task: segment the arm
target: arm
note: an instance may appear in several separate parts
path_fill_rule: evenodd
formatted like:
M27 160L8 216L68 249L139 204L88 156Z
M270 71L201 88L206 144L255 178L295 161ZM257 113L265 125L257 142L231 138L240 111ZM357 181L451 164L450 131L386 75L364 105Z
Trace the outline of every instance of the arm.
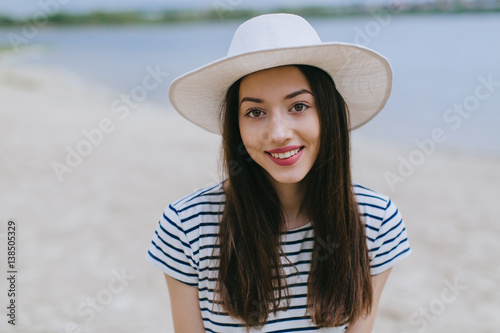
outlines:
M379 300L386 281L390 273L391 269L389 269L379 274L372 276L373 300L371 313L364 317L360 317L354 324L350 325L346 331L346 333L371 333L377 313L378 309Z
M172 312L174 327L176 333L203 333L205 332L200 310L198 292L197 288L183 283L165 274L169 292Z

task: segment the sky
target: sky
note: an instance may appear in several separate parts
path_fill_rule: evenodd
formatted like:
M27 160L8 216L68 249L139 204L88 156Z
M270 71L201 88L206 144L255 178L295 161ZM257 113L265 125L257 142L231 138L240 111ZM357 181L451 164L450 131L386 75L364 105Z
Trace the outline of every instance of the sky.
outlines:
M311 0L202 0L0 0L0 15L5 15L17 17L28 17L45 8L49 10L56 8L58 12L85 12L101 10L111 10L115 11L126 10L151 10L186 9L200 9L217 8L217 6L229 6L225 8L256 8L264 10L279 7L297 7L306 5L311 6L320 5L329 6L333 4L337 5L358 4L388 4L396 2L422 2L422 0Z

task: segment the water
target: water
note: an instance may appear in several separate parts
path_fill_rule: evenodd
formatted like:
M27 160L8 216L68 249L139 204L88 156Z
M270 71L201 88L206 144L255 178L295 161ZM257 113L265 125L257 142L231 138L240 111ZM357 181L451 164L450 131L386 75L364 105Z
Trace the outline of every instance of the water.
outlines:
M394 72L394 83L391 98L380 115L356 132L379 139L414 144L415 140L430 138L432 131L442 129L446 138L440 146L457 150L478 151L500 155L500 14L482 14L407 16L390 15L386 14L378 16L343 19L310 19L323 41L357 42L374 49L387 57L391 62ZM210 23L122 27L71 27L42 29L30 40L29 45L44 45L43 52L34 56L17 56L16 61L63 67L72 71L87 80L104 84L127 93L136 85L141 83L147 66L158 66L169 75L168 80L225 55L234 31L241 22L225 21ZM149 97L149 102L168 103L166 85L164 89L154 90ZM21 34L20 28L0 29L0 43L8 43L8 32ZM479 87L486 81L493 81L488 87Z

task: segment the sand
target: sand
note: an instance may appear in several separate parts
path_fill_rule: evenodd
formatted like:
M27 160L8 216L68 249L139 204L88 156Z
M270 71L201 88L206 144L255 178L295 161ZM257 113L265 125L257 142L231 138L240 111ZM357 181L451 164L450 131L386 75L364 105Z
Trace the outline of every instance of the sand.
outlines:
M163 209L170 202L203 186L215 183L220 179L217 164L219 137L199 129L164 106L141 102L127 114L113 111L113 101L120 97L120 93L84 82L67 72L39 67L1 65L0 70L0 297L0 332L173 332L167 288L161 272L147 263L144 257L154 228ZM438 147L392 188L386 178L388 171L398 176L399 156L408 159L417 147L381 141L355 134L353 143L355 179L362 184L390 196L403 213L413 254L395 266L384 291L374 332L496 332L500 326L500 269L498 262L500 227L495 207L500 183L500 158L445 151ZM17 224L16 326L8 324L6 232L10 218ZM77 157L71 150L83 152Z

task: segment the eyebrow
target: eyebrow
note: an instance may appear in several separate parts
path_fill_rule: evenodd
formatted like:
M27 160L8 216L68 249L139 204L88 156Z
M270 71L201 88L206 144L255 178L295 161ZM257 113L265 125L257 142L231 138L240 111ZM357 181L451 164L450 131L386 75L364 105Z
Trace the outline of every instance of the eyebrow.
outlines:
M310 91L306 89L302 89L287 95L285 98L286 99L290 99L297 96L301 94L307 93L313 95Z
M258 103L263 103L263 100L258 98L246 97L245 97L241 100L240 105L240 107L243 102L248 101Z
M301 89L301 90L296 91L286 95L284 99L290 99L302 94L307 93L313 95L309 90L305 89ZM262 103L264 102L262 99L250 97L245 97L241 100L240 105L244 102L247 101L258 103Z

